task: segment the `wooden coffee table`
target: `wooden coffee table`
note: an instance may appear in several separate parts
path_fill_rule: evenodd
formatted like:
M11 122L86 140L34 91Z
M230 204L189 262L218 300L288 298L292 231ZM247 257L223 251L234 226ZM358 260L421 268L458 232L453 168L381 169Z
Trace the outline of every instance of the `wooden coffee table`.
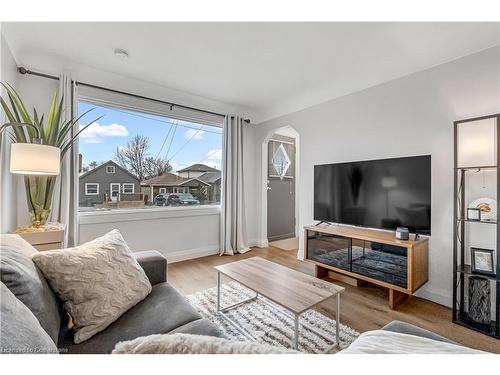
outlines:
M299 336L299 325L304 326L324 338L335 342L339 346L340 302L340 294L346 290L342 287L291 269L259 257L253 257L242 260L214 267L218 271L217 294L217 313L249 339L255 340L252 336L225 314L228 310L233 309L262 296L279 305L293 314L287 314L295 321L294 334L294 348L298 350ZM326 336L312 327L300 321L300 315L324 301L336 295L336 339ZM221 291L221 274L256 292L255 296L226 307L220 307ZM260 299L268 304L265 299Z

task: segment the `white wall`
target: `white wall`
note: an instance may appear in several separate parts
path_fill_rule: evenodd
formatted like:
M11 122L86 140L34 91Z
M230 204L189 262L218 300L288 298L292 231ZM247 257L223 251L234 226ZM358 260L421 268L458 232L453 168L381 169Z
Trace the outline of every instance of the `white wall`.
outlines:
M500 46L353 94L263 123L253 128L254 178L258 185L246 190L248 194L254 194L248 201L247 211L250 218L256 218L255 228L248 228L251 233L259 232L259 219L265 215L260 204L261 184L261 149L264 138L269 131L283 126L291 126L299 132L301 152L299 161L301 170L299 185L301 193L299 223L301 227L313 223L313 168L315 164L428 154L432 155L432 236L430 240L429 282L416 294L420 296L451 307L452 287L453 170L453 120L500 112ZM303 242L301 237L300 245L303 252Z
M104 234L113 229L118 228L133 251L152 250L157 250L166 256L169 262L174 262L218 253L219 245L219 223L220 207L200 207L169 208L118 210L98 213L88 212L80 214L80 243L84 243Z
M17 225L16 195L17 187L17 177L6 173L4 177L0 173L0 204L2 208L0 212L0 234L14 230ZM0 52L1 59L0 82L7 83L15 87L17 84L17 66L10 50L2 33L1 37ZM0 160L0 167L3 172L9 170L10 162L10 156L9 149L10 139L4 135L0 135ZM7 119L2 108L0 110L0 124L6 123ZM1 92L2 98L6 94L2 86Z

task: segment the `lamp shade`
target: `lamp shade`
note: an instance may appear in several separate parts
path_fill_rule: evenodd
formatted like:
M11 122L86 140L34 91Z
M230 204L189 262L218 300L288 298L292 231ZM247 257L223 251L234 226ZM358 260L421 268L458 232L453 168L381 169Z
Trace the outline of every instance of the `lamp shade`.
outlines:
M457 130L457 167L462 168L475 167L496 166L497 162L497 129L495 117L486 119L468 122L459 123Z
M60 172L60 149L57 147L33 143L11 143L10 172L15 174L36 175L58 175Z

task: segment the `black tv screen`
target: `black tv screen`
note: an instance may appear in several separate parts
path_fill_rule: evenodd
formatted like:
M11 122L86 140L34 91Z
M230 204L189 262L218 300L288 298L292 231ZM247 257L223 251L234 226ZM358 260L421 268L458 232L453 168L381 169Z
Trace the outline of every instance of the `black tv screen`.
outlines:
M421 156L320 165L314 167L314 220L391 230L395 230L399 226L407 227L411 232L431 235L431 155Z

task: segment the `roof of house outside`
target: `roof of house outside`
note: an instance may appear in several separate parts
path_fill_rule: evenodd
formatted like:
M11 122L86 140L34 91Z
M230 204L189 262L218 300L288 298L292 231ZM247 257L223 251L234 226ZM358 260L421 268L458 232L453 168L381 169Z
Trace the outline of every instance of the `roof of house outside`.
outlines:
M141 182L141 185L145 185L150 186L148 185L163 186L176 186L190 179L186 178L176 175L172 173L167 172L163 174L162 175L150 178L145 180Z
M183 172L187 172L191 171L196 172L221 172L217 169L212 167L210 167L204 164L194 164L192 165L187 167L183 169L177 171L178 173Z
M215 172L207 172L197 177L197 179L203 182L207 183L212 184L221 179L221 172L219 171Z
M121 170L132 177L138 181L140 180L136 177L136 176L126 169L122 167L115 162L111 160L110 160L93 169L86 172L80 175L79 178L80 179L84 178L93 173L106 166L111 165L112 165Z

